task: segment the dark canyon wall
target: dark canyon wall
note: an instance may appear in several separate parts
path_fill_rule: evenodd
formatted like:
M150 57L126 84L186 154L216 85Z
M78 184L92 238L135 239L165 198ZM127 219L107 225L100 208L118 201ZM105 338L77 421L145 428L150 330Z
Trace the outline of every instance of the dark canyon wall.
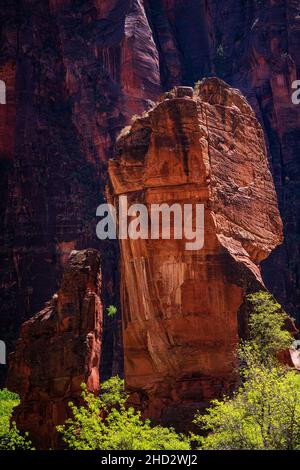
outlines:
M269 170L262 130L252 110L240 93L217 78L210 78L202 81L196 88L178 87L164 95L155 107L135 120L131 127L125 128L118 140L116 158L111 160L109 166L110 185L109 198L118 211L120 197L126 196L129 204L145 204L150 212L156 204L178 205L186 211L186 204L192 204L194 209L190 216L196 228L196 204L204 204L204 241L197 246L186 248L187 239L160 239L140 238L120 239L123 328L126 389L131 392L131 400L143 410L145 415L180 428L191 421L196 410L207 406L211 399L230 393L237 383L235 351L239 335L246 336L242 326L247 324L246 311L246 294L265 288L261 278L260 264L282 240L282 228L273 181ZM183 221L176 216L178 226L184 226ZM139 229L145 236L146 227ZM167 234L161 223L161 233Z
M29 432L36 447L44 449L55 448L59 446L56 426L64 423L67 417L71 414L68 404L71 400L78 403L82 391L81 384L85 383L90 392L99 392L99 372L102 335L103 308L101 300L102 286L100 256L98 250L89 249L80 251L73 251L65 268L60 288L42 310L22 325L15 352L11 354L7 387L20 395L21 403L15 410L14 417L20 430Z
M300 58L300 6L298 0L138 0L44 0L2 0L0 12L0 79L7 81L8 103L0 106L0 159L1 163L0 240L1 338L13 345L20 324L35 313L56 291L63 267L71 250L99 246L103 252L103 304L118 304L118 249L114 243L100 243L95 237L96 207L102 200L107 177L107 161L112 156L117 134L134 114L147 110L163 91L180 84L190 85L205 76L218 75L243 92L255 110L265 132L270 160L284 226L285 242L270 258L265 267L265 277L270 288L291 313L298 313L300 301L299 141L300 108L291 103L291 82L299 76ZM118 319L104 319L103 368L107 374L118 371L121 363Z

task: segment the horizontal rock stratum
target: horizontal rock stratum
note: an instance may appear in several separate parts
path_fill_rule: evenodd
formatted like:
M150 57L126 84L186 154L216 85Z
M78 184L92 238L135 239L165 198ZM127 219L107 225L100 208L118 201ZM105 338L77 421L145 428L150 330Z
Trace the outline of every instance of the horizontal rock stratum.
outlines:
M282 226L272 179L267 159L263 133L253 111L239 91L230 87L216 77L202 80L195 88L179 87L163 95L159 102L148 112L134 120L131 127L125 128L118 141L116 158L110 161L109 169L110 181L108 192L109 198L117 209L119 196L127 195L129 204L142 203L148 207L154 203L201 203L205 205L205 238L203 250L186 251L185 240L120 240L121 254L122 298L126 385L131 393L131 400L144 410L144 415L180 426L190 419L195 409L206 405L209 400L231 390L236 381L234 352L239 336L244 333L246 322L245 296L249 292L264 288L259 265L282 240Z
M19 428L24 431L28 431L35 445L43 449L55 448L59 445L56 426L64 423L69 414L68 401L73 400L78 401L82 391L81 384L86 383L89 391L99 391L99 374L102 333L102 304L100 299L101 289L100 256L98 250L88 249L72 252L66 267L60 289L42 310L31 319L23 324L15 353L11 354L7 385L9 389L19 393L22 402L16 410L14 417Z

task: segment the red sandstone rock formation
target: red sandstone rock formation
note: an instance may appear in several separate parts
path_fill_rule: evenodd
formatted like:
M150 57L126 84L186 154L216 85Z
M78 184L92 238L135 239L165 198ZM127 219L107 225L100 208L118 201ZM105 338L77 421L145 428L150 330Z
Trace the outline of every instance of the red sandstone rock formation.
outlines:
M299 143L300 107L291 103L291 83L300 73L300 25L297 0L291 0L125 0L45 0L41 2L30 0L2 0L0 12L0 79L8 80L9 108L0 110L0 287L1 302L0 335L11 349L21 323L34 314L57 289L65 259L73 248L97 247L99 243L95 236L95 209L101 201L107 175L107 159L112 156L116 137L133 113L141 113L163 92L176 85L191 85L205 76L218 75L231 85L241 90L251 104L264 128L271 166L285 228L285 243L269 257L265 271L268 286L288 311L295 314L300 311L300 280L299 269L300 249L299 226ZM117 249L112 243L102 249L105 266L103 282L104 297L106 305L118 303ZM103 368L107 375L118 370L120 337L114 334L116 320L106 319L108 326L104 341Z
M145 414L162 421L180 425L199 407L204 406L211 399L230 391L236 380L234 352L238 339L238 321L247 292L263 288L259 264L282 240L282 227L273 183L267 160L263 132L252 110L243 96L220 80L212 78L202 81L196 89L180 87L164 95L156 106L123 131L118 142L117 158L110 161L109 170L111 184L109 198L118 208L118 196L127 195L129 204L142 202L150 209L150 204L201 203L205 205L205 240L203 250L186 251L185 240L169 240L133 239L120 240L121 258L123 324L126 384L132 394L132 400L144 409Z
M299 265L300 253L299 222L299 196L298 192L299 180L300 105L293 104L291 97L293 92L292 83L300 75L300 35L299 2L294 0L271 0L246 2L233 0L223 1L207 0L210 36L213 40L210 47L213 59L214 73L233 86L241 90L255 111L266 135L267 148L284 228L284 244L272 254L263 266L263 273L268 287L288 312L299 318L300 306L300 288Z
M44 449L57 447L58 439L55 427L64 422L68 414L68 401L79 399L81 392L81 383L86 383L89 391L97 391L99 387L99 374L102 326L102 306L100 298L101 289L100 256L96 250L89 249L81 251L73 251L66 267L60 289L42 310L30 320L23 324L15 352L10 356L10 367L7 386L21 395L21 405L16 409L15 418L18 426L21 430L28 431L34 443L39 447Z

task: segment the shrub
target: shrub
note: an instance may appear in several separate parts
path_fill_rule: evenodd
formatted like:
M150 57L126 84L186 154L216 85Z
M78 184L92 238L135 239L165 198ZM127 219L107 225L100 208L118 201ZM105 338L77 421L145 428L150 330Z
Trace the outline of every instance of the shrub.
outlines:
M245 358L248 354L244 354L250 349L250 356L253 360L254 352L259 362L264 363L272 363L276 362L276 355L281 351L290 348L292 345L293 339L290 333L284 329L285 322L288 318L287 314L283 311L281 307L268 292L259 292L248 296L248 300L253 304L253 312L250 316L249 321L249 331L250 337L248 341L241 345L239 352L240 357Z
M226 398L222 401L215 400L204 416L198 414L195 419L195 423L201 426L202 430L210 432L207 436L198 438L200 448L206 450L214 449L219 450L226 450L230 449L237 450L300 450L300 375L292 371L286 372L277 367L271 369L262 367L254 367L243 385L236 393L232 399Z
M65 424L57 427L69 449L78 450L181 450L188 450L190 447L188 438L178 434L171 428L167 428L160 426L152 426L149 420L143 420L140 413L136 411L131 407L125 407L127 396L124 391L124 382L116 376L102 384L102 393L97 397L87 391L84 384L82 396L85 403L84 406L77 406L72 403L70 405L73 414L73 418L68 419Z
M12 413L14 408L19 405L20 401L18 395L5 389L0 390L0 450L33 450L32 443L28 440L28 436L27 432L23 437L18 430L15 421L11 423L11 419Z
M197 414L194 421L208 435L199 437L194 436L199 445L199 449L234 450L242 449L251 450L300 450L300 375L279 364L276 357L278 352L291 346L292 338L290 334L284 330L284 323L287 316L269 294L260 292L248 297L254 308L249 323L250 338L239 347L238 354L244 363L241 375L243 382L232 398L226 397L222 400L214 400L204 415Z
M115 316L117 312L117 308L115 306L111 305L110 306L106 308L107 315L110 317L111 317Z

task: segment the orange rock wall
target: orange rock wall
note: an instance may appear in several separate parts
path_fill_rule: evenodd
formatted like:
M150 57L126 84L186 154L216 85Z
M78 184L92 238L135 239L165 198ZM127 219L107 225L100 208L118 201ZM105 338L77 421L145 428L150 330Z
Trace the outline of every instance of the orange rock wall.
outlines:
M209 400L230 391L236 382L234 350L238 340L238 316L248 291L264 288L258 264L282 241L282 225L278 210L275 192L267 160L262 130L253 112L241 94L218 79L205 79L196 90L182 86L164 95L156 106L123 131L119 140L116 159L110 161L109 169L110 181L109 199L117 209L119 196L128 196L128 204L143 203L149 208L152 203L202 203L205 207L205 238L203 250L186 251L185 240L120 240L121 260L123 324L126 384L132 395L131 400L143 409L146 416L179 426L190 420L195 409L207 405Z

